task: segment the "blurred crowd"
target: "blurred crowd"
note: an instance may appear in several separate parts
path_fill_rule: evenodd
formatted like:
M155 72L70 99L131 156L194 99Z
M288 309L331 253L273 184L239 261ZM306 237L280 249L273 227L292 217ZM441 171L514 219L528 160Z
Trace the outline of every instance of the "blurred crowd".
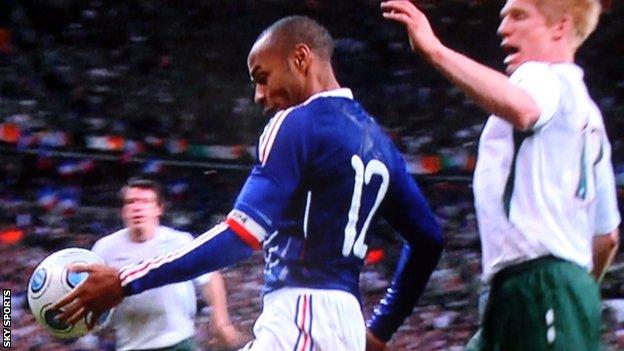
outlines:
M267 119L254 107L246 64L247 51L262 28L282 16L295 13L312 15L328 27L336 39L335 67L342 84L352 88L359 101L379 119L406 156L445 231L448 247L414 313L395 337L391 347L398 350L460 350L478 325L477 301L481 290L479 245L469 180L478 139L486 114L409 52L409 45L401 29L381 20L377 1L280 0L148 1L9 0L0 2L0 285L13 291L13 342L17 350L113 350L114 344L106 334L98 344L94 339L63 343L46 335L27 310L26 283L35 266L52 251L71 246L90 248L96 239L120 228L118 190L129 176L146 173L164 183L168 203L164 223L198 235L223 218L229 209L249 167L255 141ZM613 146L613 159L618 185L624 187L624 81L624 3L605 1L605 11L597 31L579 53L578 62L585 69L590 93L601 108ZM434 28L449 45L493 67L502 67L503 56L496 33L500 3L495 1L457 0L429 1L419 1L432 18ZM261 255L224 271L233 321L247 331L260 309ZM605 301L604 349L624 349L624 258L619 256L601 288ZM361 279L366 311L383 293L399 248L396 236L383 225L374 229L382 235L373 246L382 248L366 267ZM202 305L198 320L201 344L215 346L209 323L210 309ZM624 190L619 189L620 207L624 202Z
M246 54L260 29L285 14L300 13L313 16L329 27L336 39L335 67L340 81L353 89L357 98L385 125L406 154L447 156L474 154L475 144L484 122L484 113L409 52L409 46L400 28L381 19L377 1L276 1L272 0L168 1L128 1L111 3L95 0L18 1L6 0L0 6L0 140L19 149L43 148L121 152L126 155L140 154L237 159L248 162L245 146L253 145L265 121L252 103L252 91L246 67ZM624 49L621 38L624 34L623 5L619 2L605 2L606 9L598 29L578 55L578 61L585 69L591 93L603 111L611 134L624 126L624 69L620 59ZM445 42L490 66L502 68L503 55L495 33L498 22L499 3L495 1L447 0L443 1L420 1L432 19L434 27ZM235 145L244 147L231 151L205 149L206 145ZM615 150L623 150L622 141L616 139Z

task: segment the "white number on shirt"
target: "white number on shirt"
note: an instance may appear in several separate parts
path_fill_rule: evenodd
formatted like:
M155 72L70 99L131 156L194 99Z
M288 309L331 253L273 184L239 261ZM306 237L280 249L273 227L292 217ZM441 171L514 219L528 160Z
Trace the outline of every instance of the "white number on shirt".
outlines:
M353 155L351 159L352 166L355 171L355 182L347 224L345 228L345 239L342 252L343 256L347 257L352 251L355 256L364 259L368 248L364 242L365 236L372 218L384 197L389 184L389 173L387 168L383 163L378 160L371 160L365 167L361 158L357 155ZM382 181L376 196L375 202L367 216L360 233L358 235L356 226L358 221L361 204L362 193L369 184L373 175L377 175L381 177Z

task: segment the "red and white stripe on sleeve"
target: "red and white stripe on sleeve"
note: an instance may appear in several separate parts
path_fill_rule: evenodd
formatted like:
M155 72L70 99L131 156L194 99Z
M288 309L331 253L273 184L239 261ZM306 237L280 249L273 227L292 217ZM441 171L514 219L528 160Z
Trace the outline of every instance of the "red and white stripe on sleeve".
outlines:
M225 222L229 225L230 229L236 233L245 243L255 249L259 249L267 234L267 232L264 228L248 215L242 211L234 208L227 216Z

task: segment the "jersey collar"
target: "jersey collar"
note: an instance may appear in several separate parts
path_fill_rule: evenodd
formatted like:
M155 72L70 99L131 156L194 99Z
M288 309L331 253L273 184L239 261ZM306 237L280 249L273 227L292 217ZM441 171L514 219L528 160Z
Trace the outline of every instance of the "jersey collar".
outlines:
M552 67L556 70L560 72L568 73L575 76L576 79L582 80L584 76L584 72L583 69L574 63L558 63L556 64L552 64Z
M305 101L302 105L306 105L310 103L312 101L318 98L325 97L340 97L349 99L353 100L353 94L350 88L339 88L334 90L324 91L313 95Z

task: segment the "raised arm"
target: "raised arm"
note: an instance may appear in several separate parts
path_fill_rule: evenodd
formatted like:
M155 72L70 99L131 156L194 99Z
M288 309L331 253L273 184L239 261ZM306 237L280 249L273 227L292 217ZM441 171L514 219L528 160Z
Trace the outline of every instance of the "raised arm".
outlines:
M540 111L538 106L526 92L510 83L507 76L475 61L443 45L434 33L426 16L408 0L392 0L381 3L384 18L401 23L406 27L412 49L421 56L485 110L506 120L520 130L526 130L535 124L540 116Z

